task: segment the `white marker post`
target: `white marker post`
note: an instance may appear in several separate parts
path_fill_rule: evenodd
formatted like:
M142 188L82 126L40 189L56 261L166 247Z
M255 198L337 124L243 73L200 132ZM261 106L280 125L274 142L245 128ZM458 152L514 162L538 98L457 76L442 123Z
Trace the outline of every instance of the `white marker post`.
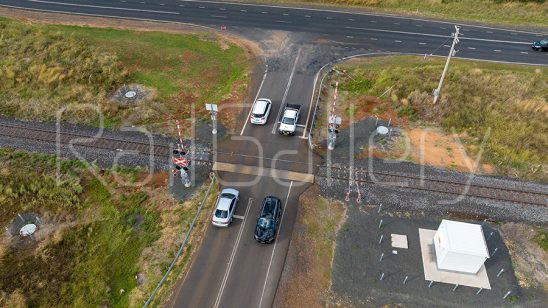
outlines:
M217 121L216 123L217 118L218 108L216 104L205 104L206 108L206 110L210 112L212 123L212 133L213 135L217 134Z

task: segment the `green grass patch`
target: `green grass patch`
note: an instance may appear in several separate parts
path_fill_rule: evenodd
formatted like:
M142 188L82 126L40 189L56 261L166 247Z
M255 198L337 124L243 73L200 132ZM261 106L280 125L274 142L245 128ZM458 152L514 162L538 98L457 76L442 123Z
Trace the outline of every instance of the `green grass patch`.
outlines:
M0 113L20 118L47 120L54 120L58 109L69 108L63 115L63 119L72 122L98 125L98 117L92 107L97 107L104 113L106 127L118 127L121 123L136 124L163 123L175 113L189 117L190 104L194 103L200 106L206 102L219 102L235 91L234 84L238 81L247 81L248 63L243 50L237 46L224 42L209 34L176 34L74 26L31 24L5 19L0 19L0 53L4 55L0 60L0 84L4 89L0 95ZM148 101L130 106L121 106L107 101L108 96L125 84L139 84L149 91Z
M548 230L542 229L541 228L533 238L533 241L539 245L544 251L548 251Z
M548 14L548 7L544 0L274 0L261 0L261 2L296 3L330 5L328 6L359 7L364 8L369 10L423 17L428 17L452 20L469 21L484 23L510 25L524 25L536 27L544 27L548 26L548 21L545 19Z
M178 236L168 237L167 242L161 238L172 229L178 234L187 227L197 208L195 201L191 200L184 206L165 197L156 198L161 194L149 188L123 186L115 181L114 173L129 183L134 180L139 171L131 168L118 168L106 171L100 179L94 178L85 165L79 162L62 160L58 162L51 156L4 149L0 149L0 226L4 229L21 213L31 212L40 216L39 231L35 240L24 240L6 233L0 247L0 305L10 307L19 303L33 307L93 307L104 306L117 307L140 306L144 297L148 295L158 280L157 274L170 262L177 245ZM137 285L136 274L145 275L147 284ZM57 162L61 171L56 173ZM131 292L138 287L138 292Z
M432 90L436 87L444 65L444 59L407 56L375 57L340 65L339 70L346 71L346 77L339 77L341 97L359 104L367 96L378 96L391 86L390 99L386 99L371 112L379 113L383 110L396 110L397 116L441 126L447 133L452 133L453 129L462 136L462 140L471 146L469 152L475 156L483 139L487 136L483 157L483 161L494 165L500 174L527 178L537 180L548 180L548 175L543 167L548 163L548 158L545 154L548 143L548 70L539 67L470 61L454 59L451 63L437 105L432 103Z

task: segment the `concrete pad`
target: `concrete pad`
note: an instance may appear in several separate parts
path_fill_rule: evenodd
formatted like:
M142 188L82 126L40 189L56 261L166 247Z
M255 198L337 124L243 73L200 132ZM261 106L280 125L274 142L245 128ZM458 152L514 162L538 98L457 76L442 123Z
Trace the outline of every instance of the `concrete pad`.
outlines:
M268 168L263 168L259 167L236 164L217 162L215 162L213 166L213 170L217 171L221 171L237 173L250 175L265 176L293 181L313 183L314 181L314 174L296 172L284 170L280 170Z
M485 266L484 264L479 271L475 274L462 273L438 269L436 261L436 257L434 243L434 236L437 230L419 229L419 234L422 258L425 280L430 281L441 282L455 285L472 287L474 288L491 289Z
M408 249L408 243L407 236L405 235L395 234L391 234L391 243L392 247L397 248Z

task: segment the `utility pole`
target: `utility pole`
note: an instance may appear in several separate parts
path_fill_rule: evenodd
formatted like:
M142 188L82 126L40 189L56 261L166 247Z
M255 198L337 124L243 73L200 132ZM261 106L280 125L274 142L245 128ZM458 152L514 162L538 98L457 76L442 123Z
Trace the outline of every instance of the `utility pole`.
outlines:
M337 128L338 129L342 121L341 119L342 118L335 115L335 107L337 99L338 82L336 82L336 86L335 89L333 102L331 114L328 120L328 149L332 151L335 147L336 139L338 132Z
M460 28L458 28L460 27L455 25L455 33L453 33L453 37L454 37L450 51L446 61L446 63L441 77L437 89L434 90L434 98L433 102L434 104L437 102L443 82L446 74L451 57L455 54L455 46L459 41L458 37Z

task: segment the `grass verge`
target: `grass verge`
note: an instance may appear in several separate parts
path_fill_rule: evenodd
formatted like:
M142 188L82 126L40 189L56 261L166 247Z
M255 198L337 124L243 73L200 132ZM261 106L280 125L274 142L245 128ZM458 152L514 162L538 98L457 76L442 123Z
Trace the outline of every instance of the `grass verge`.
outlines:
M320 197L317 186L313 186L300 196L298 214L295 228L291 240L286 262L275 300L275 307L325 307L327 298L331 284L331 266L334 254L336 235L344 220L345 214L345 206L340 202Z
M392 13L422 17L463 21L469 21L481 23L520 26L547 27L548 23L545 17L548 13L548 6L543 0L442 0L254 0L245 2L283 3L296 4L313 4L342 7L347 8L363 8L368 10L386 13Z
M59 25L47 25L0 18L0 32L3 38L0 42L0 51L4 56L0 60L0 84L3 90L0 96L0 113L25 119L54 120L59 108L67 108L63 118L75 123L98 124L98 114L87 105L104 112L107 126L115 127L122 124L146 125L160 131L165 130L165 126L172 126L171 118L189 118L192 103L196 105L199 117L206 118L201 106L206 102L228 103L235 102L246 92L249 67L245 52L239 47L214 35L206 33L190 34L181 34ZM131 104L122 104L112 100L112 94L124 84L140 86L144 94L141 100Z
M140 170L132 169L107 170L98 178L94 177L87 167L79 161L60 161L60 174L56 176L56 161L54 156L27 153L5 149L0 149L0 225L9 229L18 222L18 214L32 213L38 217L38 230L31 238L22 238L16 233L5 232L0 239L0 306L7 307L25 306L60 307L102 306L119 307L140 307L157 283L172 259L180 243L180 235L193 218L199 203L199 194L191 200L181 203L174 200L167 190L167 176L162 173L155 174L150 182L143 185L121 185L118 179L135 184L144 176ZM187 261L183 257L178 264L182 267ZM98 171L96 167L90 166L93 170Z
M336 67L337 74L330 74L327 84L332 88L335 81L339 81L339 98L336 113L343 115L343 125L347 125L350 110L356 121L375 114L409 131L418 127L438 129L444 134L463 142L467 154L473 158L479 153L481 143L486 137L482 162L493 165L497 174L543 181L548 180L548 157L544 154L548 144L548 71L537 67L470 61L456 59L451 62L438 103L433 105L431 93L437 85L444 63L444 59L409 56L367 58L349 61ZM455 156L457 151L453 146L442 142L435 145L445 150L448 156ZM319 113L317 128L326 116ZM326 96L324 101L331 101L331 96ZM381 98L378 97L389 89L388 93Z

